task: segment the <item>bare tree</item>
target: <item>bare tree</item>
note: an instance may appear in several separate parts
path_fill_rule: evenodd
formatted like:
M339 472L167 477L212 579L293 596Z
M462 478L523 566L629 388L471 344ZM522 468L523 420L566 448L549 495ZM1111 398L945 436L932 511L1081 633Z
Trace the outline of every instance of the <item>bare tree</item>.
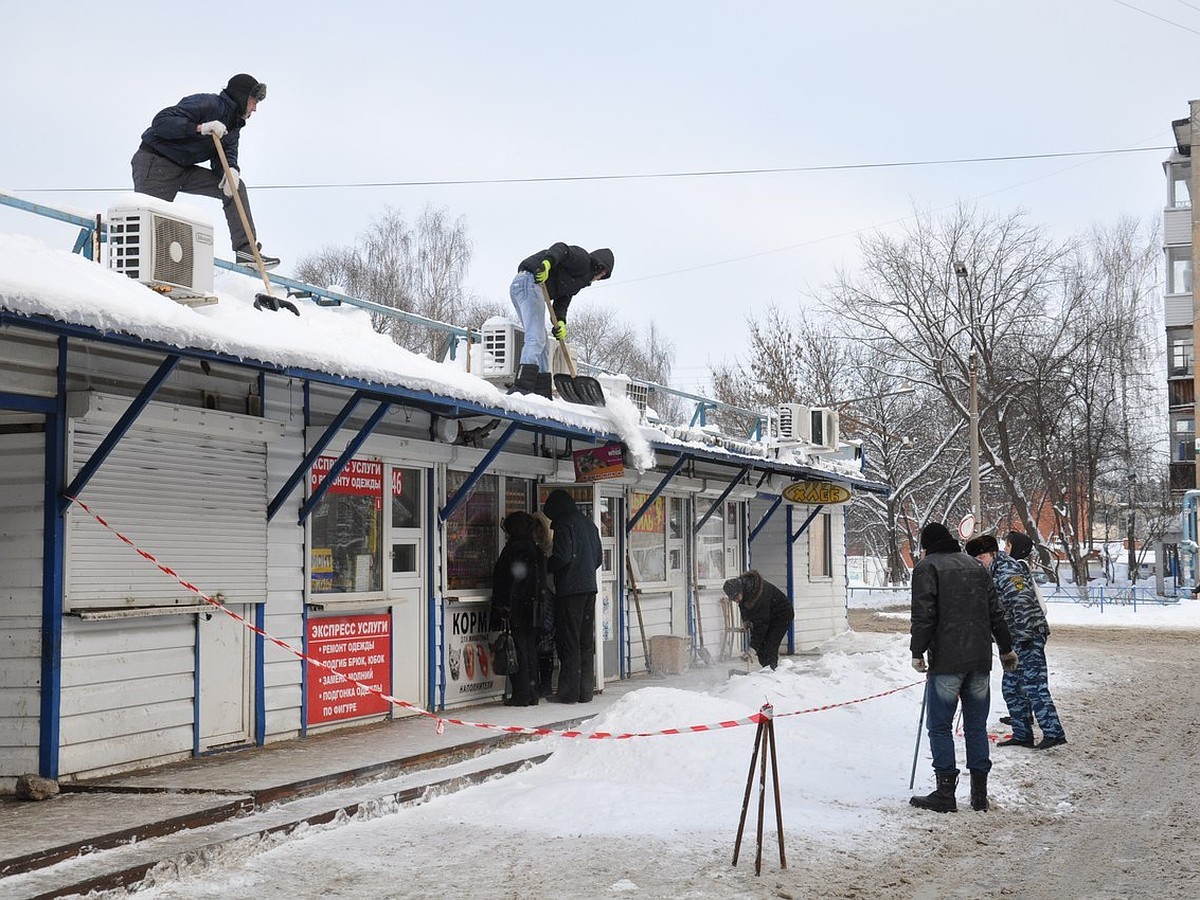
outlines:
M446 211L427 207L411 227L400 211L389 208L362 233L352 247L327 248L300 261L298 278L318 285L340 284L347 293L378 304L448 324L458 324L483 312L495 313L503 308L496 304L487 304L466 295L464 284L472 253L463 217L452 221ZM437 356L444 345L446 336L423 326L381 313L371 312L372 326L412 351Z

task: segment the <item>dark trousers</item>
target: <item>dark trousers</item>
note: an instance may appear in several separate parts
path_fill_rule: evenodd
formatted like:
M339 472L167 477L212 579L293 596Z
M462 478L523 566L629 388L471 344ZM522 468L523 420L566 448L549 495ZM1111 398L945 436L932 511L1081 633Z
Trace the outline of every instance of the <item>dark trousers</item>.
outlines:
M536 705L538 700L538 662L536 630L532 628L513 628L512 633L517 658L518 668L515 674L510 675L513 702L518 705Z
M144 148L139 148L131 160L134 190L167 201L174 201L178 193L201 195L221 200L228 225L234 251L251 252L251 241L244 228L232 197L226 197L219 186L224 174L198 165L181 166ZM238 192L252 231L255 231L244 181L239 183Z
M555 635L560 667L557 697L564 702L588 702L593 698L595 662L594 624L596 593L557 596L555 600Z
M764 630L756 626L752 626L751 647L758 657L760 666L776 669L779 658L779 650L792 621L771 621Z

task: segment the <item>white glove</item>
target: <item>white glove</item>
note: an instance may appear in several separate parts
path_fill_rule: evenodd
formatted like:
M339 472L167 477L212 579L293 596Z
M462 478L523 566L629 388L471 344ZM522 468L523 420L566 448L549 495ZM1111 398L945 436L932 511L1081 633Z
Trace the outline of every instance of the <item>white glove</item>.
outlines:
M240 174L237 168L229 167L229 177L223 176L219 184L220 189L226 197L232 197L234 192L237 190L240 183Z
M208 135L215 134L218 139L223 138L227 132L226 126L220 120L214 120L202 123L199 127L199 132L204 135Z
M913 668L920 673L926 673L927 667L924 657L913 657L911 663Z

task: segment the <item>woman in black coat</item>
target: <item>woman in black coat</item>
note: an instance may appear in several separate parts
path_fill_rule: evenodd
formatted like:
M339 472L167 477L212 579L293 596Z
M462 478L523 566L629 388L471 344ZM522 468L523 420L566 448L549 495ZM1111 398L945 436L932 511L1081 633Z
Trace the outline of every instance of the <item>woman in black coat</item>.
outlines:
M760 665L776 669L779 657L779 648L794 619L794 610L791 598L778 588L766 580L755 570L750 570L742 575L726 581L723 588L726 595L734 602L739 604L743 619L750 625L750 645L757 655Z
M537 640L542 621L542 608L545 585L545 557L534 538L535 519L527 512L515 512L508 515L501 523L507 539L493 570L491 619L497 630L511 628L517 656L517 671L510 675L513 695L504 703L514 706L530 706L539 703Z

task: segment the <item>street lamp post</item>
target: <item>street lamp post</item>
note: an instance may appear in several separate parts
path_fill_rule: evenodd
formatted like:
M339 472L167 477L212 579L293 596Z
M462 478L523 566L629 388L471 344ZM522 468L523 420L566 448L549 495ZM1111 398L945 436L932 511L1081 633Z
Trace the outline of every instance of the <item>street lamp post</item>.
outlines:
M953 265L961 300L964 290L970 309L970 318L969 329L971 345L968 360L969 400L970 477L971 507L974 523L972 534L978 534L981 529L981 505L979 443L978 378L978 356L976 342L976 307L970 289L969 280L969 272L964 262L956 260Z

